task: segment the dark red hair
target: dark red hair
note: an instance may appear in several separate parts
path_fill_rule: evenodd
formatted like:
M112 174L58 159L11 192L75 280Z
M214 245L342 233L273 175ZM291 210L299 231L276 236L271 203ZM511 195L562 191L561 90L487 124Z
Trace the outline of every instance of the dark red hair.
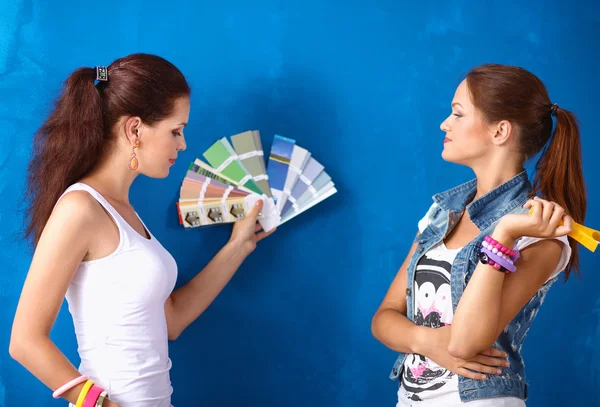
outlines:
M532 194L539 194L542 198L556 202L578 223L583 223L586 213L587 201L582 166L580 135L576 118L572 112L553 105L542 81L529 71L518 67L494 64L490 64L477 67L468 73L466 79L473 103L487 122L491 123L507 120L517 127L521 152L529 159L537 154L549 143L546 150L537 162ZM569 237L569 241L572 249L572 256L564 273L567 279L572 269L579 273L578 247L576 241ZM552 114L556 116L556 126L553 134Z
M120 118L126 116L137 116L148 125L152 125L173 113L175 99L190 95L190 88L184 76L172 63L158 56L146 54L133 54L114 61L108 68L108 81L95 84L96 72L94 68L85 67L75 70L67 79L50 115L35 134L31 161L28 168L26 198L28 203L26 236L37 243L57 200L67 187L82 178L94 168L111 147L113 139L112 129Z

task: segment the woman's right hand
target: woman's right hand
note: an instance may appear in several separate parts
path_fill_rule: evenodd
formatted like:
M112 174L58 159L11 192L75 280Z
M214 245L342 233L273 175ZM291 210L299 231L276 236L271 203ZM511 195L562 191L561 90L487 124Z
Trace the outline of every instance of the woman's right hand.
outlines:
M422 340L425 345L423 351L423 355L456 374L475 380L484 380L487 378L486 374L497 375L502 373L500 368L509 366L506 353L492 347L478 354L471 359L467 360L456 358L450 355L447 350L450 339L451 326L447 326L434 329L428 328L424 331Z
M102 404L102 407L121 407L107 398L106 398Z

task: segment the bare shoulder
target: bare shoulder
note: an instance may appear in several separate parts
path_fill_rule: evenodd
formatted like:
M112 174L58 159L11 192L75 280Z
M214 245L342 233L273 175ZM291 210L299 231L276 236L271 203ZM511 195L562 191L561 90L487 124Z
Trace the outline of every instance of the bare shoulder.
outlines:
M98 223L99 215L102 215L103 210L95 198L85 191L71 191L63 196L55 206L47 222L44 232L53 234L59 233L63 236L67 237L72 234L76 234L76 237L80 239L85 237L94 227Z

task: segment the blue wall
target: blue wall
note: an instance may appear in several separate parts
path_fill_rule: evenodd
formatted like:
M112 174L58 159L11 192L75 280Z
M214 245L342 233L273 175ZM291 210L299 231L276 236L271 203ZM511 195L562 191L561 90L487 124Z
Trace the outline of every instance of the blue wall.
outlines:
M157 53L171 60L186 74L193 88L191 119L187 132L188 148L165 181L140 178L133 186L132 201L153 232L175 256L180 268L179 285L190 279L228 239L230 227L183 231L174 214L174 204L187 164L216 139L249 129L260 129L267 151L275 132L295 139L323 162L339 187L339 194L279 230L251 256L215 303L171 347L174 405L247 406L394 406L396 386L386 378L396 355L370 336L370 319L407 252L419 218L429 206L431 195L471 178L469 171L441 161L442 137L438 124L446 117L459 76L478 63L494 62L522 65L540 76L547 84L553 101L576 112L581 122L589 206L587 224L600 227L600 177L597 166L600 126L597 116L600 85L597 72L600 7L561 1L495 2L435 1L420 5L413 1L276 1L184 2L165 8L160 1L95 2L60 1L60 7L39 1L1 0L0 5L0 265L0 406L50 406L65 405L7 355L10 326L31 255L18 236L22 223L21 195L33 131L41 124L62 81L75 67L109 64L114 58L135 52ZM600 382L600 300L598 294L600 257L582 249L582 277L553 287L524 346L531 391L529 406L590 406L598 402ZM64 306L51 336L73 362L78 363L73 327Z

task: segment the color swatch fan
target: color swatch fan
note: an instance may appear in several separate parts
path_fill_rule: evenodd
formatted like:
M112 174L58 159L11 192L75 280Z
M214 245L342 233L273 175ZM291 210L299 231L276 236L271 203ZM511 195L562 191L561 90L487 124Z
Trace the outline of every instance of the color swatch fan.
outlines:
M191 164L181 185L179 200L177 204L180 222L184 227L189 228L234 222L244 218L259 198L265 202L258 220L264 230L268 231L288 221L321 202L337 192L333 182L320 163L305 149L297 145L294 140L276 135L273 142L267 165L266 166L259 131L247 131L231 137L231 142L225 138L218 140L202 154L207 162L197 159Z

